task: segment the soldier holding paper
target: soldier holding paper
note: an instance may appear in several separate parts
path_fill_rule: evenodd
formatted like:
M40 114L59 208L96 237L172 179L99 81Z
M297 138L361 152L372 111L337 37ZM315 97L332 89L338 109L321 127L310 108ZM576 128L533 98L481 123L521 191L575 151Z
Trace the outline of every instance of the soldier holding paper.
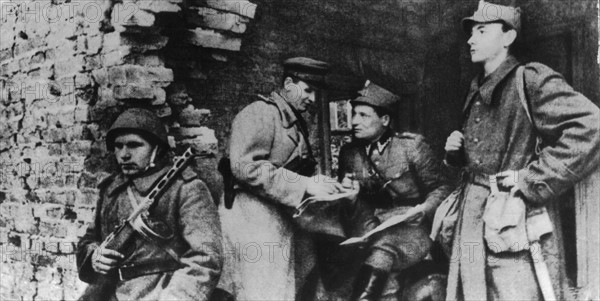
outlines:
M432 243L428 236L428 226L438 205L451 190L442 171L442 166L422 136L414 133L395 133L390 126L394 107L398 100L398 96L375 84L367 82L359 97L352 101L353 109L352 126L355 140L351 143L343 146L340 152L339 178L344 184L353 180L358 181L359 191L355 205L350 211L345 224L349 236L360 236L392 217L412 212L417 212L404 222L387 229L378 234L368 242L368 255L356 278L351 300L378 300L382 298L394 300L400 297L401 288L398 279L398 273L420 261L428 254Z

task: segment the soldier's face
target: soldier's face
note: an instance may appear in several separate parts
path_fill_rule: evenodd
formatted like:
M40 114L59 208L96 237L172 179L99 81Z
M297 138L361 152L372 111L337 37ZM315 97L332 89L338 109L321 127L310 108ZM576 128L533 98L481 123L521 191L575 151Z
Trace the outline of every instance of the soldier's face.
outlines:
M149 165L154 147L147 141L137 134L123 134L116 137L114 144L114 152L118 163L122 171L125 176L135 176L144 172Z
M315 90L306 83L300 80L295 84L292 79L288 77L284 82L285 95L287 100L297 111L301 112L305 112L309 107L313 105L316 99L316 94Z
M503 53L508 51L507 39L508 32L503 32L501 23L477 23L472 27L471 36L467 43L470 45L470 49L471 59L473 63L485 63L489 61L492 61L497 58Z
M359 139L367 140L372 142L377 140L384 133L390 122L390 119L388 115L378 116L375 110L370 105L354 105L353 111L352 124L354 136Z

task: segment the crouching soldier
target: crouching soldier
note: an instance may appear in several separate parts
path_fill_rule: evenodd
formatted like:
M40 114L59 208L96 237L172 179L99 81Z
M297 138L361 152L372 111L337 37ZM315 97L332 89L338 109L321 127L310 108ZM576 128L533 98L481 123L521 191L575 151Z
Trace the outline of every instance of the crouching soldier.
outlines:
M95 212L95 218L78 244L77 263L80 279L91 284L82 299L117 300L208 300L220 276L222 263L221 230L216 208L207 187L190 167L174 168L166 155L169 148L165 127L156 115L144 109L129 109L119 116L106 135L107 150L113 151L120 170L99 184L100 195ZM143 214L145 223L140 227L134 227L128 241L118 251L104 246L103 241L141 206L141 201L154 196L149 194L157 181L164 181L167 173L174 176Z
M404 270L416 264L426 257L432 244L428 236L430 222L438 206L451 190L442 171L440 164L429 146L421 135L410 133L396 133L390 128L393 109L399 97L377 85L367 82L366 88L359 92L360 96L351 102L353 109L352 125L354 138L352 143L344 145L340 151L339 164L339 178L345 186L351 180L358 181L359 193L355 205L345 224L348 236L361 236L383 222L394 216L405 214L410 210L415 213L405 222L389 228L378 234L368 241L366 259L354 283L351 300L399 300L402 289L397 276ZM349 180L350 174L355 178Z

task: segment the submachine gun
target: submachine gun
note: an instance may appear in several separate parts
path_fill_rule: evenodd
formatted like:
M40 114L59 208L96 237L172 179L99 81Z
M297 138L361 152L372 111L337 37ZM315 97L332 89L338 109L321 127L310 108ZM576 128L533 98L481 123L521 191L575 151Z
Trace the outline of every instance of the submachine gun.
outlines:
M167 227L161 227L162 223L158 223L153 220L148 215L149 208L153 205L160 195L169 188L169 184L173 179L185 166L193 156L192 148L188 148L175 162L169 171L157 182L153 186L149 194L141 201L139 205L128 218L103 241L100 247L111 249L122 253L126 250L128 250L136 232L144 237L154 241L167 241L173 236L173 232Z

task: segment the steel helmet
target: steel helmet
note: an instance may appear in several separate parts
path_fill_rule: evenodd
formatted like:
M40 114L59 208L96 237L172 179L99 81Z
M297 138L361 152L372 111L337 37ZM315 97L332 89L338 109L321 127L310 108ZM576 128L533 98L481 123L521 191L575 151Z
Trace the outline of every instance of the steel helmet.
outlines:
M114 146L114 141L119 134L124 133L135 133L140 135L151 143L162 146L165 150L169 148L166 128L156 114L148 110L140 108L130 108L123 112L114 122L106 135L106 145L108 150L113 150Z

